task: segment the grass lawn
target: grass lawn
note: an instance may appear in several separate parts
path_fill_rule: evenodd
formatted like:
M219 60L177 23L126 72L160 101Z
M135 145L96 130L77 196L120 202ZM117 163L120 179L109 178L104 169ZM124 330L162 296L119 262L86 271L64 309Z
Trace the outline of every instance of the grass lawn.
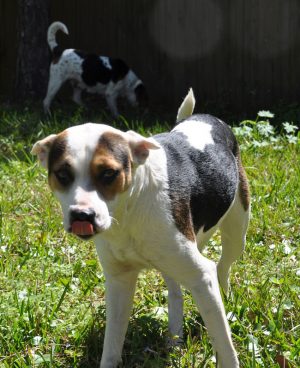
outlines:
M92 242L82 242L63 231L60 208L47 187L47 174L29 153L32 145L37 139L75 124L89 120L101 122L101 116L87 115L84 111L78 110L72 114L60 110L50 119L44 118L37 109L14 110L0 105L0 367L98 367L101 355L105 322L104 279ZM300 211L300 146L293 126L286 123L281 132L275 133L267 120L272 118L265 112L258 119L242 123L240 128L235 129L242 147L242 158L250 181L252 194L252 215L246 249L242 258L234 265L231 275L231 293L224 301L241 367L300 367ZM133 310L123 352L124 366L128 368L141 367L182 367L215 367L211 345L206 330L189 294L185 291L185 338L183 346L168 350L165 344L167 328L167 292L160 275L155 271L147 271L140 276ZM167 122L154 122L154 128L148 129L140 123L124 121L118 124L122 129L133 128L147 135L167 129ZM217 233L204 252L209 258L217 260L220 254L220 240Z

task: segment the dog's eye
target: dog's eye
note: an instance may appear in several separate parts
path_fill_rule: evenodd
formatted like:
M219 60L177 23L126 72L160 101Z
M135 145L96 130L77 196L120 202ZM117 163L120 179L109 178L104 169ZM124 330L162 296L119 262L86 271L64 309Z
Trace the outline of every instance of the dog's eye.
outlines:
M116 179L120 172L119 170L109 169L104 169L99 175L99 179L104 185L108 185L110 184Z
M56 177L60 184L64 186L68 186L73 181L73 177L72 173L68 170L64 169L61 169L54 172L54 173Z

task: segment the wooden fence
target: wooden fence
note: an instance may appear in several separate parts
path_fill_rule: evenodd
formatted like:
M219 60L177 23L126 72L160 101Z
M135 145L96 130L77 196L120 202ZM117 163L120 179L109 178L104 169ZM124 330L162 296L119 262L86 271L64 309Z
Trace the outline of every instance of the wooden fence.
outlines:
M69 29L69 37L57 34L58 42L66 47L75 47L97 52L103 55L123 57L147 85L152 102L166 108L177 106L189 87L193 86L201 109L211 102L234 112L267 109L281 102L289 103L300 102L300 0L294 0L107 0L51 0L50 19L63 21ZM14 87L17 33L16 26L17 0L0 0L0 95L10 97Z

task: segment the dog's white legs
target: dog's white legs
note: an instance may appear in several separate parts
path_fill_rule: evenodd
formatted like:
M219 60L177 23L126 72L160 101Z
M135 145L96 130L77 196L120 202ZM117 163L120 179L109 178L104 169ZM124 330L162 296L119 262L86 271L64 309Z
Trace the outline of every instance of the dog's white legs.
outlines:
M81 97L82 90L79 88L75 86L73 86L73 94L72 98L74 102L81 106L83 105L83 103Z
M50 73L48 85L47 94L44 100L43 101L44 112L46 113L50 113L50 106L53 99L60 88L67 78L65 77L67 76L60 76L59 72L57 72L55 68L54 70L52 64L50 68Z
M216 269L215 264L211 263L207 268L206 272L202 274L200 282L196 283L196 280L192 281L190 287L193 297L206 326L214 349L217 354L219 365L222 368L234 368L239 367L239 364L236 352L233 346L231 339L229 326L226 317L224 308L219 289Z
M244 248L246 237L246 233L248 225L250 213L250 209L245 210L242 205L238 193L233 205L220 225L222 245L222 254L217 267L219 281L226 294L228 291L229 283L228 281L230 268L233 262L237 260L242 253Z
M180 342L183 336L183 301L182 292L179 284L176 283L173 279L169 277L165 274L162 275L166 283L168 290L168 310L169 328L169 332L170 336L169 343L171 345L175 345Z
M116 101L116 95L113 90L112 90L109 88L108 87L105 93L105 98L108 106L114 118L117 118L119 114L118 111Z
M195 244L187 241L186 244L182 244L176 249L167 254L168 262L158 261L157 265L160 270L182 284L191 291L197 306L207 328L214 349L218 355L218 359L221 368L235 368L239 367L237 355L232 343L228 322L226 318L225 311L219 289L216 267L214 263L200 254Z
M121 271L113 276L109 274L105 273L106 277L106 324L104 344L100 368L116 368L121 361L121 354L127 328L132 305L136 282L138 273L137 271L123 272Z
M132 107L137 107L138 105L138 103L136 99L135 93L131 91L128 88L126 95L124 96L128 99L127 100Z
M212 227L212 228L205 232L202 231L202 229L198 232L197 237L197 241L198 249L202 252L204 249L208 241L215 232L217 230L217 226Z

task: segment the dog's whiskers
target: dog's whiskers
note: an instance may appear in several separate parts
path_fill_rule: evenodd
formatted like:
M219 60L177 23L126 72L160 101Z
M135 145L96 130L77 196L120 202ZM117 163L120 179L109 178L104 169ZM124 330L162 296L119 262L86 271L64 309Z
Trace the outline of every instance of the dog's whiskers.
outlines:
M112 222L113 223L117 225L119 225L119 223L117 219L111 216L110 217L110 218Z

